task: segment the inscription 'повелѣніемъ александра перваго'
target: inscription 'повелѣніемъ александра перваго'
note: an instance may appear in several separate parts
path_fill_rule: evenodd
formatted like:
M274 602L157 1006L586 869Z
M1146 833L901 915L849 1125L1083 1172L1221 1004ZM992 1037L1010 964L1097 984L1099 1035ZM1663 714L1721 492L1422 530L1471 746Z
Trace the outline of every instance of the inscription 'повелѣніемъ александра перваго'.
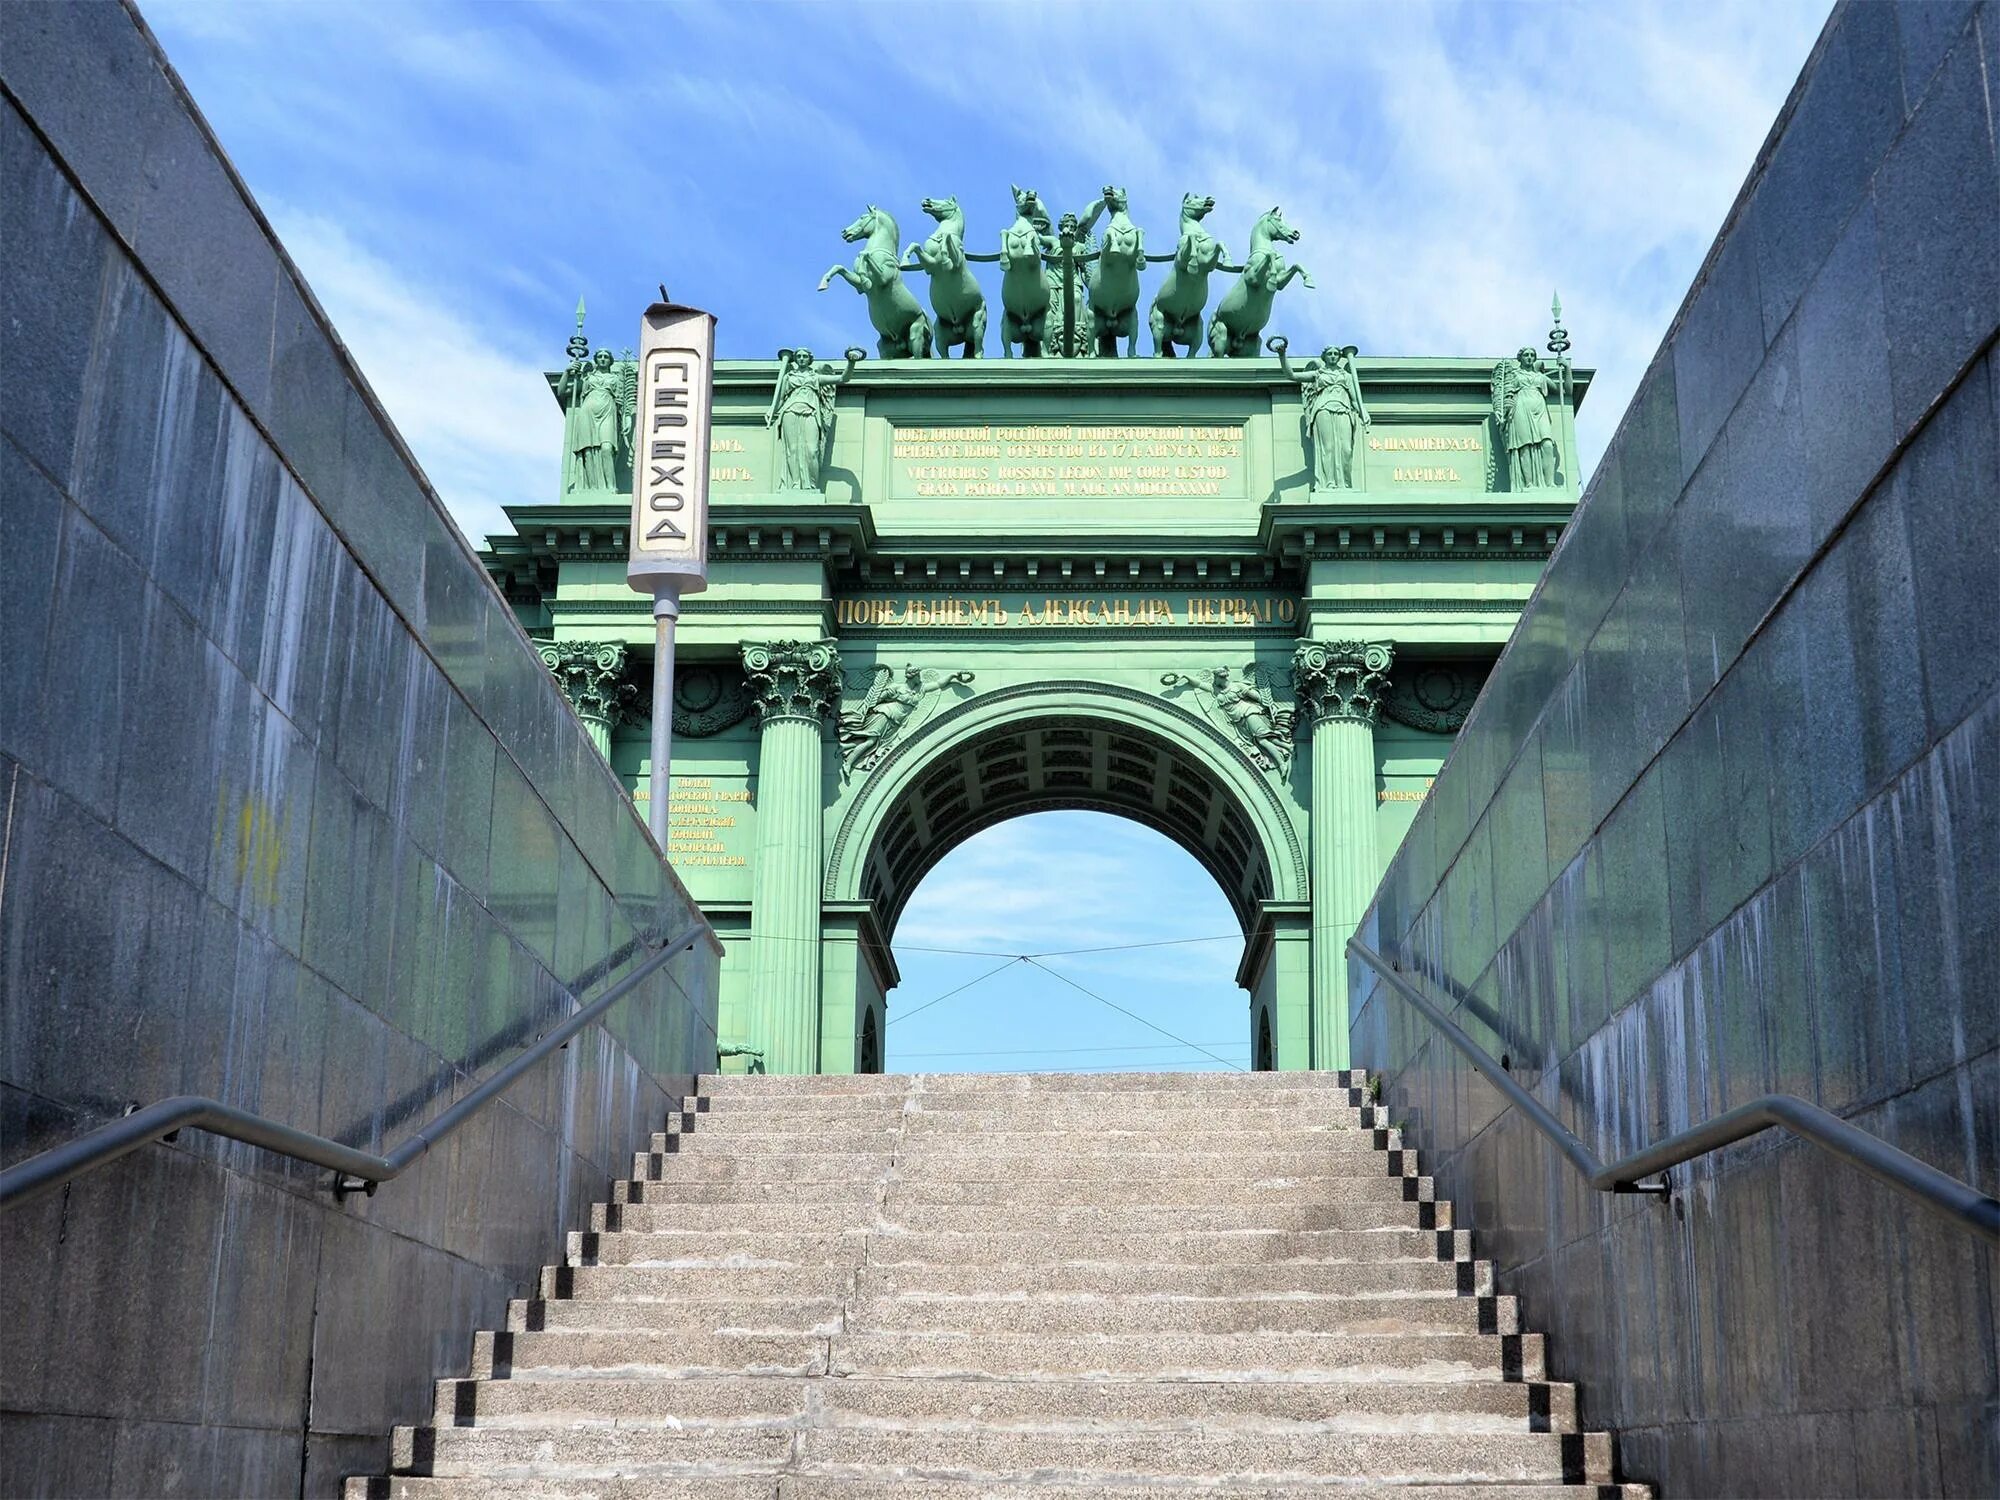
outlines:
M1241 425L1146 424L1142 425L1036 424L896 428L892 448L892 492L896 498L965 497L1098 497L1137 496L1242 497L1246 492L1243 462L1244 430Z
M936 597L882 596L842 599L836 605L836 625L850 627L903 628L958 628L1081 627L1110 628L1291 626L1297 621L1298 603L1294 597L1265 593L1253 595L1066 595L942 596Z

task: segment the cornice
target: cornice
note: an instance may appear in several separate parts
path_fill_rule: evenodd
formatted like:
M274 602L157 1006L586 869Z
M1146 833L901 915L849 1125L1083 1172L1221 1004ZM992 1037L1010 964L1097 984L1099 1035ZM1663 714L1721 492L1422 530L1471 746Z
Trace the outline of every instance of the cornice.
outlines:
M1219 359L1206 356L1171 360L1147 357L1108 359L960 360L866 359L842 387L843 407L870 393L932 393L992 391L1047 391L1054 385L1063 392L1203 391L1258 392L1296 401L1298 388L1272 358ZM1397 393L1458 394L1485 411L1493 367L1511 358L1506 351L1489 356L1437 358L1382 356L1356 358L1355 368L1369 403L1394 400ZM717 393L767 396L776 376L776 359L719 359L713 368ZM1579 366L1570 373L1573 402L1580 407L1596 372Z

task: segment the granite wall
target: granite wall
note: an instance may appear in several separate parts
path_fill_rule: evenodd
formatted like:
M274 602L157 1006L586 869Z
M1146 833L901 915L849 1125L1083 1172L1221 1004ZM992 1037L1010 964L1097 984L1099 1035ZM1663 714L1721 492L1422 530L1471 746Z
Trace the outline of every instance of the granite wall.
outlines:
M1767 1091L1800 1094L1989 1192L2000 1191L2000 378L2000 185L1994 149L2000 6L1934 3L1838 7L1589 487L1580 511L1376 898L1361 935L1460 995L1459 1019L1607 1160ZM1385 1075L1385 1097L1551 1344L1556 1373L1581 1382L1588 1423L1619 1429L1623 1471L1671 1496L2000 1494L1995 1255L1980 1241L1810 1147L1770 1134L1678 1171L1673 1202L1597 1195L1403 1004L1356 964L1353 1059Z
M0 827L0 1157L13 1162L147 1100L202 1093L374 1150L396 1144L663 936L701 921L135 14L120 4L0 5ZM388 1427L429 1411L432 1378L465 1369L471 1338L560 1246L696 1069L713 1068L716 946L706 941L408 1174L373 1197L334 1202L321 1173L198 1133L144 1150L0 1220L0 1492L10 1495L332 1495L345 1472L385 1471Z

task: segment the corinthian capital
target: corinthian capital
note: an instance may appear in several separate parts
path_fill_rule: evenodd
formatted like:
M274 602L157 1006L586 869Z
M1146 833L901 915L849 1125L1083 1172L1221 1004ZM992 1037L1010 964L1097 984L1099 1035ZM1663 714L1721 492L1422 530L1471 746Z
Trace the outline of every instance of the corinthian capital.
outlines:
M543 642L538 649L540 657L579 716L615 726L627 713L637 691L633 684L625 680L626 648L619 642Z
M1373 725L1377 722L1393 651L1389 643L1375 642L1301 640L1295 650L1293 669L1298 699L1315 723L1327 720L1348 720Z
M833 641L781 641L743 645L742 652L743 669L760 719L806 718L818 723L829 716L839 696L840 680L838 652Z

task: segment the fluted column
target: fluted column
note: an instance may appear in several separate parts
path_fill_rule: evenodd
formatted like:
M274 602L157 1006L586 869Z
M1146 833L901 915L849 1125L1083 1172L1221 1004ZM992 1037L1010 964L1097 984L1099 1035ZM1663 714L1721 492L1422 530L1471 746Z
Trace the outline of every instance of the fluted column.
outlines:
M625 679L627 653L623 644L616 642L561 641L540 644L539 653L580 720L596 750L609 760L611 730L629 714L637 695L636 687Z
M823 729L838 697L838 656L832 641L786 641L742 647L743 668L762 722L756 788L756 830L752 892L752 983L748 1016L751 1044L763 1050L766 1070L776 1075L817 1073L819 1032Z
M1374 730L1392 656L1391 645L1375 642L1326 642L1300 641L1293 663L1299 706L1312 723L1311 840L1312 969L1311 1066L1316 1069L1345 1069L1348 1065L1348 1008L1346 946L1371 898L1379 873L1374 838L1376 815Z

